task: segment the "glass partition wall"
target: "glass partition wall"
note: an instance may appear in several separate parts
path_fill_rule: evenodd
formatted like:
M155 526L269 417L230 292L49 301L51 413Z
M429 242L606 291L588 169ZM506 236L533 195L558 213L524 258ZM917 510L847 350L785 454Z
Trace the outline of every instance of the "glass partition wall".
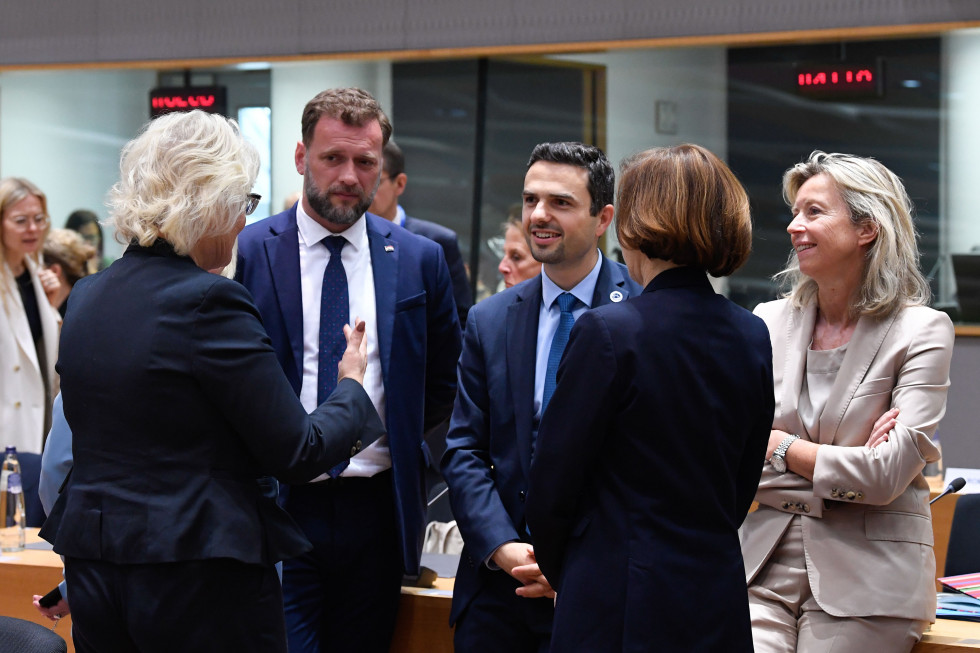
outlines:
M703 144L727 161L749 191L755 224L753 258L723 287L732 299L748 307L777 293L771 278L788 256L788 211L780 196L781 172L816 149L877 157L903 178L916 205L923 269L933 285L936 306L971 319L980 299L969 284L980 244L980 222L973 217L971 191L980 179L974 155L980 145L980 123L973 118L980 101L980 30L957 30L927 37L738 47L639 48L546 55L394 61L383 59L242 64L187 70L112 69L0 71L0 174L29 177L47 193L55 226L76 208L91 208L105 218L104 197L117 175L119 149L149 117L149 91L157 86L220 85L228 89L227 115L241 120L264 154L263 214L275 213L302 182L292 163L303 103L329 86L360 85L375 94L392 116L395 138L404 151L409 182L401 203L409 214L443 224L457 231L478 298L498 290L499 230L509 208L520 200L525 165L533 144L548 140L580 140L601 146L615 164L637 150L686 142ZM610 236L603 245L613 255L617 247Z

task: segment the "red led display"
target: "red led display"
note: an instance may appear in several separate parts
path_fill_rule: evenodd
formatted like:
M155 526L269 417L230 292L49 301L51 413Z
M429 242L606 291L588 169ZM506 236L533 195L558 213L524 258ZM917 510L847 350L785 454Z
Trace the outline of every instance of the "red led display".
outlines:
M218 86L210 87L170 87L153 89L150 93L150 112L151 118L175 111L189 111L197 109L207 112L225 114L227 108L226 91L225 87Z
M794 71L796 89L800 94L817 97L879 97L883 88L883 68L879 61L872 65L854 64L798 65Z

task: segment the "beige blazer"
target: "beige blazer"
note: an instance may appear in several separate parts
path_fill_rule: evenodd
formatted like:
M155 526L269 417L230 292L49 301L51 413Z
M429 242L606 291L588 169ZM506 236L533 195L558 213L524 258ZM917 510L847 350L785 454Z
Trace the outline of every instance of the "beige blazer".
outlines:
M813 482L790 472L779 474L765 462L757 495L759 510L749 514L740 531L747 580L750 584L773 551L794 515L800 515L810 586L819 607L832 616L885 616L933 621L935 617L935 565L928 486L921 472L926 463L938 460L940 454L931 439L945 410L954 332L949 316L926 307L909 307L886 319L860 318L820 420L819 444ZM797 408L805 370L806 353L814 328L817 308L795 309L787 299L759 305L755 311L767 323L772 341L776 408L773 427L812 440L799 419ZM888 441L871 450L864 447L876 419L893 406L899 407L898 423Z
M18 451L40 453L42 448L45 411L45 391L40 367L30 328L18 289L13 279L3 280L8 275L0 275L0 283L5 283L0 308L0 447L16 446ZM37 266L27 259L40 313L51 400L56 395L58 384L55 369L61 320L57 310L50 305L37 276Z

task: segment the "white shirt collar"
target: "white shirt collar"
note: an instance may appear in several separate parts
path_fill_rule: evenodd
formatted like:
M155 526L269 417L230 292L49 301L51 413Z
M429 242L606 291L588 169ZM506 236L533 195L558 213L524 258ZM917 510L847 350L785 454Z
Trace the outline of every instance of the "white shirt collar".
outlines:
M353 248L355 253L367 246L366 221L363 214L359 219L342 232L338 233L332 232L311 217L305 212L302 202L298 202L296 212L297 216L296 220L301 242L308 248L314 245L329 236L343 236Z

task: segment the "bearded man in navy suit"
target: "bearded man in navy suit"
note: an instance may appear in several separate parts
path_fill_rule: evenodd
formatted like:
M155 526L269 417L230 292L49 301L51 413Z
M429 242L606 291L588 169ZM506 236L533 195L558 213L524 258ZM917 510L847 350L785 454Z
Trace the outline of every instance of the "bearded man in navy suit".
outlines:
M638 295L642 290L629 277L625 266L607 259L596 246L613 219L614 172L600 149L579 143L546 143L536 146L530 158L524 184L522 224L533 257L543 263L541 274L476 304L469 313L458 371L459 387L441 468L449 486L452 508L465 543L455 583L451 620L455 625L455 648L459 651L547 651L550 641L554 591L535 563L533 538L524 521L524 499L537 426L548 400L548 360L554 358L555 368L562 352L553 345L562 323L561 295L572 295L567 308L574 320L590 308Z
M299 653L324 650L388 652L397 614L402 575L418 575L425 518L423 471L428 453L421 435L449 416L456 388L454 369L460 350L460 331L449 271L440 246L368 212L382 172L382 149L391 134L391 124L374 98L359 88L325 90L308 103L302 117L302 140L296 146L295 165L304 180L302 200L288 210L247 227L240 236L237 277L251 290L284 371L304 404L312 407L337 372L325 363L333 312L362 318L367 322L368 362L364 385L386 427L388 434L313 483L288 487L283 504L314 545L312 552L283 564L283 592L290 652Z

